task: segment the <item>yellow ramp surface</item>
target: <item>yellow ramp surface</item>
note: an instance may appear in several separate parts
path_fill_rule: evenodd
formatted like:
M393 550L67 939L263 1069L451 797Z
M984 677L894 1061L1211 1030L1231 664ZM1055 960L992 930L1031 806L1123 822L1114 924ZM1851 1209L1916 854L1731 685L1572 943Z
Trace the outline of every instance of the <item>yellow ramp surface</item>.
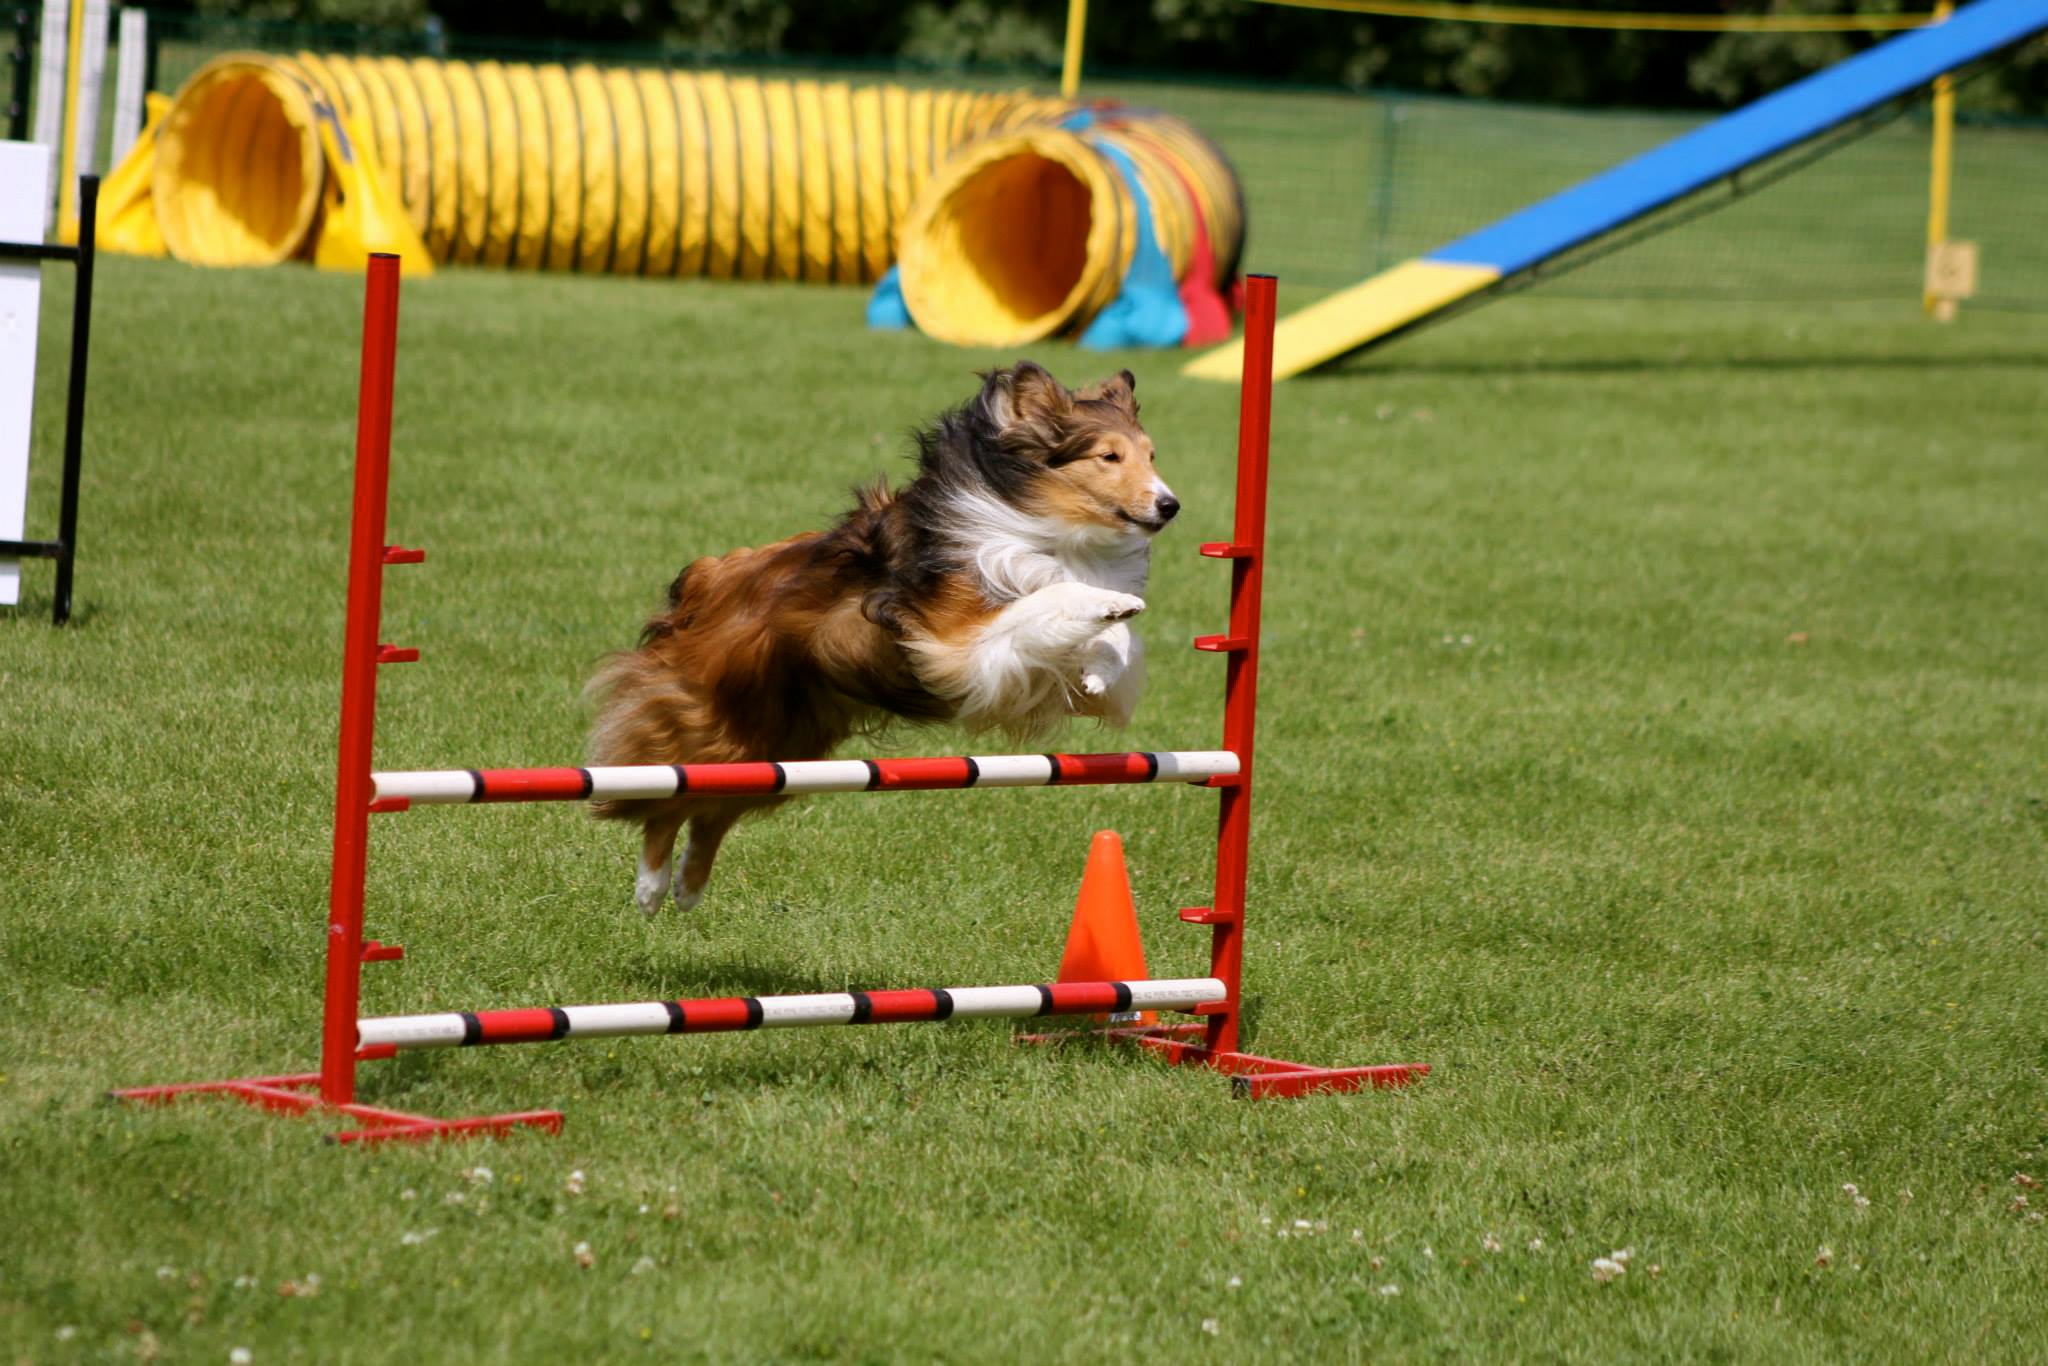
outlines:
M1498 281L1501 272L1484 266L1411 260L1327 297L1281 321L1275 331L1274 378L1286 379L1327 363L1374 340L1429 315ZM1184 375L1234 383L1242 370L1242 341L1233 341L1202 355L1183 368Z

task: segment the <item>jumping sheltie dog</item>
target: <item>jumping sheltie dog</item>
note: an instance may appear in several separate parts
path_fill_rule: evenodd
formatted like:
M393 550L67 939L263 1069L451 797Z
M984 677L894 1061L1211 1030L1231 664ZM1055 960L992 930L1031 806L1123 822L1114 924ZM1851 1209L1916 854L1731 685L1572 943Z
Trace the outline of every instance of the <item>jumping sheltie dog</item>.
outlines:
M952 722L1026 741L1073 714L1120 726L1129 720L1144 684L1141 644L1127 622L1143 609L1151 540L1181 506L1156 471L1153 442L1140 427L1130 372L1071 392L1035 363L988 373L978 395L916 432L917 474L899 490L877 482L832 529L695 561L668 588L668 606L645 623L639 648L607 658L590 685L598 704L589 753L595 766L821 759L849 736L896 719ZM750 797L623 800L596 804L599 817L639 821L645 834L634 896L644 913L658 912L673 882L676 905L688 911L702 899L721 841L739 817L783 799ZM686 822L689 835L678 878L673 875L675 843Z

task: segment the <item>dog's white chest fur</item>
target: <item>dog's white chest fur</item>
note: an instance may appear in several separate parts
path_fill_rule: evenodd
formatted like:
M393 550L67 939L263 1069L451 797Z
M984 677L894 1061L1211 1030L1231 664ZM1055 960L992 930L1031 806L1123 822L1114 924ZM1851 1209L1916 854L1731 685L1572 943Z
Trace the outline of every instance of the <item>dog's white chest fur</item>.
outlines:
M970 560L991 602L1015 602L1054 584L1070 581L1125 594L1143 594L1148 579L1150 540L1142 534L1095 527L1078 527L1030 515L983 494L963 494L952 500L957 519L954 541Z
M930 683L956 703L961 721L972 729L998 728L1026 737L1047 729L1068 715L1083 712L1120 726L1129 720L1143 687L1143 647L1127 621L1143 610L1151 544L1146 536L1104 528L1079 528L1032 516L977 493L959 499L956 544L972 568L987 599L1003 608L966 643L915 645Z

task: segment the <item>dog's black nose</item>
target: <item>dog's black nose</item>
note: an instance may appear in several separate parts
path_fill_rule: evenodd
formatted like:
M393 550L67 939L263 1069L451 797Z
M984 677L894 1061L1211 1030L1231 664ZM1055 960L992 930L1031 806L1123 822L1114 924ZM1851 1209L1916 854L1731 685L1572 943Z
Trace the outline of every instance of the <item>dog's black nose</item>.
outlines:
M1156 514L1161 523L1172 520L1180 509L1180 504L1178 500L1169 495L1160 497L1156 503Z

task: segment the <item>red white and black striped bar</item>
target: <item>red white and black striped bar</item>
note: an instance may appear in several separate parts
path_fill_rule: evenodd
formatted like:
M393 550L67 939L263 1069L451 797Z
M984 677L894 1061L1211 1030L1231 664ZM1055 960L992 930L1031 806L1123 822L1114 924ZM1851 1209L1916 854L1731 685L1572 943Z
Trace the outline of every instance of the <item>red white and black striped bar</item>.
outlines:
M1202 978L858 992L787 996L721 998L447 1013L362 1019L358 1024L358 1047L403 1049L542 1042L579 1038L726 1032L763 1028L861 1024L936 1022L957 1019L1012 1018L1160 1010L1190 1011L1224 1001L1226 987L1220 979Z
M372 774L375 801L442 804L668 798L678 796L749 796L1171 782L1199 783L1239 773L1239 757L1231 751L1171 751L1071 755L1063 754L562 768L381 772Z

